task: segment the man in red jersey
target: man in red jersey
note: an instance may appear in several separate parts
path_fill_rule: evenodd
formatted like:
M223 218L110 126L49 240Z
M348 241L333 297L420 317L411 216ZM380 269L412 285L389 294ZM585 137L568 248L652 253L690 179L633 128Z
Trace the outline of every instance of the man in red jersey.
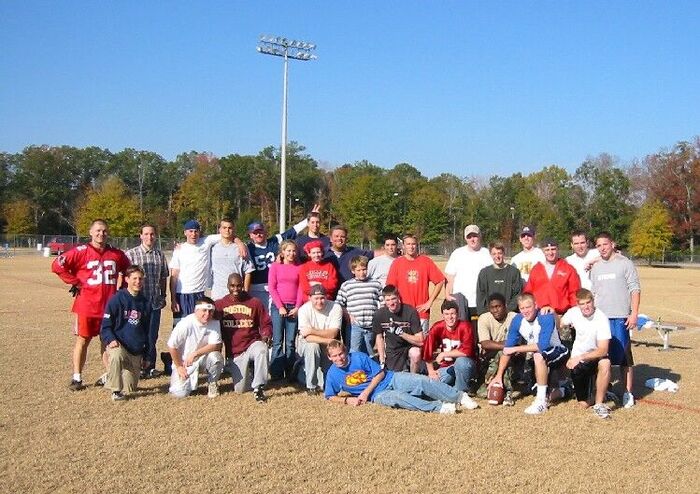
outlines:
M99 336L105 306L108 300L116 291L119 276L129 267L130 263L124 252L107 244L108 226L104 220L96 219L90 226L89 234L92 240L88 243L80 245L57 257L52 264L52 271L66 283L72 286L70 291L75 297L72 310L77 316L74 331L76 338L73 353L73 377L69 386L72 391L83 390L82 371L85 364L89 343L93 337Z
M473 329L470 322L458 320L458 306L455 301L445 300L441 306L443 320L436 322L431 328L423 345L423 358L426 363L429 377L454 387L465 394L465 400L469 409L474 409L479 406L466 395L470 381L476 372L476 358Z

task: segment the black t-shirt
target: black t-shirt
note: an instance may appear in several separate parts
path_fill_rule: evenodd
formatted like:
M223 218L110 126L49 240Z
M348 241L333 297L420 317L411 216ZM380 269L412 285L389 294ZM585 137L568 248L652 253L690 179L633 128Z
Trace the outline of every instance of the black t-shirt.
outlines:
M416 310L411 306L406 304L402 304L398 313L392 313L385 306L376 311L373 317L372 326L373 332L377 334L384 333L386 352L385 366L387 370L399 371L403 371L407 368L408 352L412 345L402 337L388 331L393 327L401 327L406 334L418 334L421 330L420 320Z

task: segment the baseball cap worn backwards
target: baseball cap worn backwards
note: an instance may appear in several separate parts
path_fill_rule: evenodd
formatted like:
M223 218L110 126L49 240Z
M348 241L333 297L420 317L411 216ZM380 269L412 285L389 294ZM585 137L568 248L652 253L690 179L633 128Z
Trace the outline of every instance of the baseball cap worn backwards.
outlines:
M200 223L193 219L190 219L184 223L184 230L200 230L201 228Z
M325 288L321 285L313 285L310 289L309 296L316 295L321 295L325 296L326 292Z

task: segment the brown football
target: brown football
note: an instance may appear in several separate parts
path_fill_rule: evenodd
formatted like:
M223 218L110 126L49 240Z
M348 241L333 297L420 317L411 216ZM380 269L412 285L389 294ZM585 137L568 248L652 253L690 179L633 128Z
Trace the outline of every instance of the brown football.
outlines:
M501 384L494 384L488 387L487 400L490 405L500 405L503 403L505 395L505 391Z

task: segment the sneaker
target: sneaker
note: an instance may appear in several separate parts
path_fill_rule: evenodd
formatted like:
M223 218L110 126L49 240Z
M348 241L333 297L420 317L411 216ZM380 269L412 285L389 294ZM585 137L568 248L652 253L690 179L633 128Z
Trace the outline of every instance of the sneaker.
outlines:
M463 393L463 395L460 401L461 408L462 407L471 410L479 408L479 406L467 393Z
M215 398L219 396L219 387L217 382L212 382L208 384L208 398Z
M625 408L632 408L635 404L635 400L633 394L629 392L625 392L623 396L622 405Z
M148 371L148 377L151 378L156 378L161 376L162 374L163 376L163 372L154 368L149 370Z
M99 377L95 383L95 387L103 387L106 385L107 379L107 373L105 373Z
M620 400L618 396L614 392L610 391L606 391L605 397L605 401L610 401L614 403L615 405L619 406L620 404Z
M439 413L442 414L455 414L457 408L456 404L452 403L450 403L444 402L446 403L442 403L441 408L440 406Z
M547 405L545 401L535 400L531 405L524 410L524 413L530 415L537 415L545 413L547 410Z
M320 392L319 388L317 387L313 387L315 388L308 388L306 391L307 395L312 396L317 396Z
M111 396L112 401L122 401L126 399L125 395L120 391L114 391Z
M73 391L79 391L85 389L85 386L84 386L82 381L74 380L72 380L69 386L69 389Z
M261 403L265 402L267 398L266 397L263 391L263 386L259 386L255 388L253 392L256 402Z
M507 391L503 401L502 406L514 406L514 401L511 391Z
M604 419L610 418L610 410L606 405L601 403L602 404L597 404L593 406L593 411L595 415L599 418Z

